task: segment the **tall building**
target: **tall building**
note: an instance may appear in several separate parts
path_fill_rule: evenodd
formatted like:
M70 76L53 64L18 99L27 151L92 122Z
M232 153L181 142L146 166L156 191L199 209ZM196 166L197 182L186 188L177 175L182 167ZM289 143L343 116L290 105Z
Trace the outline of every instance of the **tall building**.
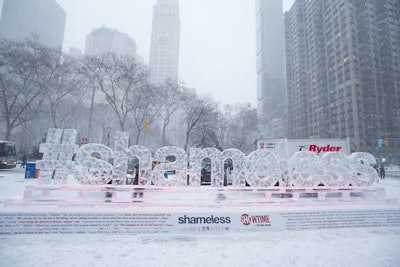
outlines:
M285 28L288 92L289 138L350 138L354 149L371 152L383 161L385 157L399 160L400 140L400 2L396 0L338 0L332 1L310 0L297 0L289 11L285 13Z
M15 40L22 40L29 37L33 34L38 35L40 42L50 47L57 48L62 48L66 19L66 12L59 6L55 0L4 0L3 5L2 13L0 21L0 37Z
M86 38L85 49L85 54L87 55L102 54L100 53L112 52L118 55L124 55L133 57L137 58L137 51L136 42L126 34L114 29L110 29L103 26L100 28L94 29L88 34Z
M82 53L80 49L74 47L70 47L69 50L68 55L75 58L80 58L82 55Z
M268 138L276 138L286 136L285 124L286 116L286 85L285 62L285 44L284 37L283 6L281 0L256 0L256 43L257 71L257 109L260 135L261 134Z
M178 80L179 64L179 53L180 31L180 26L179 5L178 0L157 0L157 4L153 8L152 34L151 39L151 44L149 65L150 73L150 79L153 84L163 84L167 79Z

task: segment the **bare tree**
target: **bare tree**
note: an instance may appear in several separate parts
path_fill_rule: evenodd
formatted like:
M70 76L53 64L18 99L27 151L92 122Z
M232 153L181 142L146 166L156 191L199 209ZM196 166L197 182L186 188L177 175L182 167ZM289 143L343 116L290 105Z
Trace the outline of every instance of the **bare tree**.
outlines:
M134 96L134 92L138 87L142 86L148 77L148 70L141 64L135 61L134 57L123 56L119 56L113 53L106 53L100 55L90 56L85 58L85 66L83 69L95 88L96 89L101 91L105 97L106 102L110 105L118 119L120 130L125 131L129 113L135 108L133 100Z
M190 142L191 146L194 147L204 148L209 147L215 147L222 150L218 135L218 126L219 117L220 113L218 109L218 104L211 101L208 107L208 111L203 114L202 118L193 129L191 133Z
M193 131L195 131L197 127L202 127L204 120L209 119L216 110L217 109L217 105L210 96L198 96L194 93L188 93L188 97L183 108L185 119L185 139L184 150L187 152L190 139Z
M227 128L228 130L226 135L227 139L226 141L229 146L236 148L245 152L251 151L253 146L251 141L254 139L254 135L256 131L257 123L257 117L256 110L252 108L249 104L238 104L233 106L229 105L225 106L225 110L224 115L228 123Z
M184 93L186 89L183 84L183 83L172 80L167 80L164 86L159 88L158 96L159 100L157 101L159 106L157 108L157 114L161 122L162 126L162 146L166 145L166 131L169 124L171 120L173 114L174 114L185 104L186 94Z
M133 118L133 122L136 129L136 133L135 144L139 144L140 137L142 132L146 128L145 124L147 123L148 125L147 127L151 127L155 121L157 116L157 110L156 108L158 104L159 99L157 96L158 91L156 87L146 82L141 86L135 90L133 98L133 108L132 112Z
M78 71L80 66L79 61L71 57L63 55L61 64L54 72L53 78L51 80L48 85L48 90L46 90L46 98L49 105L53 127L58 128L69 128L68 124L70 124L74 115L85 99L83 94L85 94L85 77Z
M203 148L210 147L215 147L221 150L222 150L221 146L220 146L217 134L217 129L215 124L212 120L211 122L211 117L209 118L201 121L200 125L198 127L197 126L195 131L193 131L191 144L192 143L193 147ZM216 118L216 115L212 117ZM217 115L217 113L214 114Z
M118 129L118 123L116 120L115 114L113 110L108 103L98 103L94 105L94 114L97 114L93 119L93 131L90 142L100 142L109 146L113 143L113 136L115 133L114 129Z
M5 132L4 139L9 139L11 134L14 129L25 122L32 120L39 114L44 94L48 88L48 83L52 78L54 71L59 65L59 59L62 51L49 48L43 45L39 42L37 37L33 36L23 41L18 42L2 39L0 43L0 116L4 124Z
M223 150L227 148L226 145L227 140L227 136L229 129L228 130L229 123L228 118L226 118L221 110L219 110L218 113L216 121L217 123L216 129L217 143L221 150Z

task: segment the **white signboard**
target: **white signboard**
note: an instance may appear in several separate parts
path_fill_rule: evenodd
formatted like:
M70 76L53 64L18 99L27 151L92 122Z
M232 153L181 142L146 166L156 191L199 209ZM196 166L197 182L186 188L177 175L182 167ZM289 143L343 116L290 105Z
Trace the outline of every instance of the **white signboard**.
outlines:
M376 227L400 227L400 208L391 209L349 210L310 210L274 212L262 211L255 211L229 212L216 211L207 213L141 212L62 212L0 212L0 234L126 234L151 233L210 233L231 232L264 231L307 230L335 228Z
M340 152L350 156L350 144L349 139L287 139L287 150L289 158L293 156L296 152L301 151L308 151L313 152L319 155L329 152ZM276 144L277 140L257 140L257 149L261 150L265 149L270 150L274 149Z

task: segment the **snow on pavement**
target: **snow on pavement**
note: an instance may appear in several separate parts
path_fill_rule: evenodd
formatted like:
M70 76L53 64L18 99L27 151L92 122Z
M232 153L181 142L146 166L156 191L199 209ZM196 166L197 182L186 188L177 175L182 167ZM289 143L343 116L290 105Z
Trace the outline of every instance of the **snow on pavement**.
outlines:
M341 229L237 233L211 234L148 234L126 235L72 235L64 234L36 235L6 235L0 236L0 266L139 266L290 266L358 266L363 267L374 266L398 267L400 262L400 230L397 226L390 228L347 228ZM32 179L24 179L23 169L0 171L0 206L3 206L3 199L10 196L22 195L25 186L37 182ZM387 196L400 198L400 177L388 177L376 184L385 188Z

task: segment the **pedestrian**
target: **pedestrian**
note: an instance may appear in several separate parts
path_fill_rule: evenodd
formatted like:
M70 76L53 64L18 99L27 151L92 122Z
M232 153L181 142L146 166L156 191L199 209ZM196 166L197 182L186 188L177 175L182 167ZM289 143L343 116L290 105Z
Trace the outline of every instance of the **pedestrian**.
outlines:
M20 167L25 168L27 162L27 158L25 154L22 158L22 162L20 166Z
M134 198L143 198L143 194L142 190L144 190L144 188L136 188L132 190L134 190L133 197ZM135 166L135 176L133 184L135 185L139 185L139 168L138 164L136 165ZM140 201L136 201L136 200L133 202L142 202Z
M139 172L139 168L138 165L135 165L135 175L133 184L136 185L138 185Z
M380 175L381 179L385 179L385 170L383 165L381 165L380 170Z

